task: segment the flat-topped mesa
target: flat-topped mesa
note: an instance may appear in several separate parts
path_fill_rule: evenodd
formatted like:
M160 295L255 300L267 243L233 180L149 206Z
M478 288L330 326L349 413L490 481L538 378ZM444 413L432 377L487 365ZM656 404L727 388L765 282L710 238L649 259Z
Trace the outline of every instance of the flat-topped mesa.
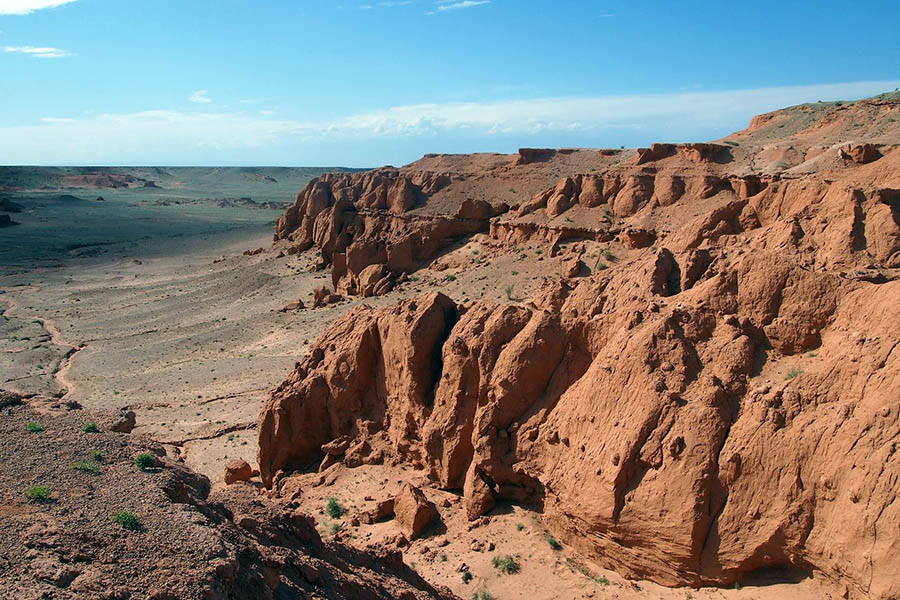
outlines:
M544 149L530 148L520 148L518 151L519 156L515 164L518 165L523 165L546 161L552 158L557 153L557 149L542 148Z
M413 209L424 207L430 197L451 183L451 175L425 171L402 171L386 168L358 174L325 175L310 182L276 224L275 241L286 240L290 253L302 251L315 245L321 252L324 262L332 267L332 279L336 292L343 294L376 295L390 290L397 276L412 271L421 261L429 259L457 238L487 230L489 218L506 210L505 204L491 205L481 200L465 199L449 213L416 213Z
M730 146L711 143L691 143L683 144L655 143L649 148L638 148L635 163L639 165L678 155L695 164L704 163L725 163L731 160Z

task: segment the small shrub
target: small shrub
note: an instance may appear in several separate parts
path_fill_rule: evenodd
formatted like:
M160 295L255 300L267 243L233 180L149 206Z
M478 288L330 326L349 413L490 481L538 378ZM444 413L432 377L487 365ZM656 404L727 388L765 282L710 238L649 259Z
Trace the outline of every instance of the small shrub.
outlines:
M451 281L451 282L456 280L456 276L452 274L449 274L445 276L445 280L447 281Z
M507 574L517 574L520 570L520 565L513 556L509 555L495 556L492 562L493 566L501 572Z
M38 433L44 431L44 427L38 423L34 422L29 422L25 425L28 432L34 433Z
M27 498L36 502L49 502L51 495L51 491L49 487L45 485L32 485L24 492Z
M485 590L475 592L473 596L473 600L494 600L494 596Z
M146 471L151 468L156 464L156 458L152 454L148 453L139 453L135 458L135 463L138 468L142 471Z
M602 271L607 269L608 267L602 260L598 260L598 261L595 266L595 270L598 271Z
M326 505L326 513L331 517L336 519L342 517L345 512L345 508L341 505L337 499L333 497L328 497Z
M333 536L337 534L341 529L342 528L342 524L337 522L332 524L331 529L331 533Z
M101 451L97 450L92 450L90 454L91 460L98 462L102 461L103 460L103 456Z
M516 270L512 271L511 270L511 274L514 276L517 276L518 275L518 271L514 271Z
M113 517L113 521L125 530L136 531L140 530L142 526L138 517L132 511L122 511L117 513Z
M505 290L506 296L508 300L513 300L513 294L514 286L512 285L508 285Z
M524 530L525 527L523 523L518 523L516 526L517 530L520 531Z
M804 372L800 369L796 368L793 368L789 370L789 371L785 376L785 380L792 380Z
M469 584L473 578L473 576L471 572L467 570L462 573L462 580L464 584Z
M736 147L740 145L738 142L732 141L725 141L724 143L728 145Z
M553 550L558 551L562 549L562 545L556 538L551 535L547 537L547 541L550 546Z
M93 474L99 474L99 467L96 462L89 460L82 460L74 463L73 467L77 470Z
M85 433L99 433L99 427L95 421L90 421L89 423L85 424L82 430Z
M446 554L442 553L440 556L440 561L443 562L447 562L448 558Z
M611 249L607 248L602 251L602 253L603 257L607 259L608 261L613 262L617 259L611 250Z

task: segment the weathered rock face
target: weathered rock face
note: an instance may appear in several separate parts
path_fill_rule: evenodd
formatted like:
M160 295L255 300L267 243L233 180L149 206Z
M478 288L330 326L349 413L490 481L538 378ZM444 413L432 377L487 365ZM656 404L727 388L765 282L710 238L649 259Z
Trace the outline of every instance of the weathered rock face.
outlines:
M431 257L459 237L487 230L489 219L507 208L501 205L494 207L482 201L465 200L452 213L423 215L410 213L413 208L424 204L429 196L451 183L449 175L430 172L403 173L388 168L364 173L325 175L310 182L276 224L275 241L286 240L292 253L316 246L321 252L325 263L331 266L333 285L338 293L363 296L378 295L390 290L396 277L411 270L422 261Z
M783 114L764 115L725 144L658 145L635 153L593 153L600 166L586 169L584 153L522 150L517 160L465 183L474 198L490 178L551 171L503 216L488 200L469 200L450 211L464 222L490 223L490 236L498 245L546 240L558 272L529 304L456 303L440 293L427 294L386 309L357 308L323 334L310 354L270 396L259 419L261 477L268 486L280 470L316 468L330 444L347 445L344 464L405 463L426 470L437 486L463 490L465 512L474 520L503 500L537 505L569 542L620 572L672 585L728 584L760 569L818 572L873 598L900 598L897 482L900 477L900 332L900 148L890 144L858 144L839 150L848 129L835 124L843 108L812 118L815 107L796 107ZM338 285L374 294L386 276L430 255L404 246L412 215L382 208L378 218L353 231L363 210L348 217L353 239L333 253L329 233L315 243L333 263ZM559 242L572 239L622 244L629 258L589 276L579 250L562 260ZM900 102L859 107L879 127L894 127ZM805 125L787 140L776 137L795 116ZM791 160L775 170L766 167L774 154ZM563 178L547 164L579 167Z
M580 548L632 574L670 584L727 583L762 566L813 569L848 579L877 598L900 592L893 568L900 541L890 533L900 524L894 483L899 474L900 415L894 403L900 379L897 331L899 283L867 285L801 269L773 253L698 249L689 245L575 284L556 283L541 306L457 305L441 294L426 295L385 310L358 309L334 325L318 342L312 353L272 395L260 417L260 469L265 483L280 469L301 467L321 459L320 445L345 434L370 448L369 456L427 467L440 486L464 489L466 509L472 519L491 509L497 499L540 504ZM754 383L768 355L794 356L803 373L755 387Z

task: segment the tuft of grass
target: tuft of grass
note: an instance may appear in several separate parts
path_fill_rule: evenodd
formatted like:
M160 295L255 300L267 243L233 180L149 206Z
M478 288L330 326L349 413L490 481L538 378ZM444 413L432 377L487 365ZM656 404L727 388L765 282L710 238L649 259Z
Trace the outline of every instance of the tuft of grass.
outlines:
M99 427L95 421L91 421L83 426L82 431L85 433L99 433Z
M138 468L142 471L146 471L151 468L156 464L156 458L151 454L146 452L138 454L135 458L135 463Z
M605 259L610 262L615 262L616 258L612 251L608 248L606 248L602 250L602 254Z
M796 368L791 368L785 376L785 380L792 380L804 372L800 368Z
M492 562L493 566L502 573L509 574L515 574L519 572L521 568L520 565L512 555L503 555L501 556L495 556Z
M74 463L73 467L77 470L88 473L95 474L99 474L99 467L96 462L89 460L82 460Z
M41 503L48 502L51 496L51 489L45 485L39 485L31 485L25 492L25 496L30 500Z
M505 290L506 296L509 301L513 300L513 296L514 286L512 285L508 285Z
M446 554L444 553L443 552L440 556L440 561L443 562L447 562L448 558Z
M335 497L328 497L326 503L326 513L331 517L336 519L342 517L346 511L346 510L339 502Z
M142 526L138 517L132 511L121 511L113 515L113 521L125 530L134 531L138 531L142 529Z
M462 572L462 580L464 584L469 584L473 578L473 576L471 572L467 570Z
M456 280L456 276L452 274L449 274L445 276L445 280L447 281L451 281L451 282Z
M331 534L332 536L337 535L338 531L339 533L342 527L342 524L336 522L332 524L331 529Z
M599 258L595 266L595 271L602 271L607 269L609 267L600 259Z
M553 550L558 551L562 550L562 546L560 542L556 538L551 535L547 535L547 541L550 546Z
M518 531L520 531L524 530L525 526L523 523L517 523L516 527Z
M102 461L103 460L103 456L101 451L99 450L92 450L90 454L91 460L98 462Z
M28 432L34 433L38 433L44 431L45 429L43 426L36 422L29 422L25 425Z
M476 591L473 596L473 600L494 600L493 595L486 590L482 590L480 591Z
M729 140L724 142L725 144L736 147L740 145L738 142L732 141Z

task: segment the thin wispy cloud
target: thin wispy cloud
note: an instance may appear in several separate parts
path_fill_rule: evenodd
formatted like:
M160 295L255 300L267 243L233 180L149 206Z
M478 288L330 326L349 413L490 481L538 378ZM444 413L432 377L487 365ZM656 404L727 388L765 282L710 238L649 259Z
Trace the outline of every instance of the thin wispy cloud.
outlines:
M325 144L367 144L378 150L399 141L420 155L451 139L481 140L477 143L486 148L503 149L516 142L525 145L536 140L552 139L557 146L578 143L598 146L627 139L643 145L656 141L683 141L716 138L745 126L753 115L786 106L808 102L866 97L900 86L900 81L876 81L708 92L698 91L663 94L494 100L487 102L431 103L384 108L321 121L284 118L265 112L226 112L154 110L133 113L90 115L76 118L54 114L33 125L0 127L0 164L147 164L166 159L149 154L154 149L183 148L187 160L250 162L288 156L293 160L317 162ZM396 156L368 155L365 160L394 162Z
M4 46L3 51L7 53L14 53L23 54L35 57L48 59L69 57L75 54L59 48L51 47L19 46Z
M491 3L491 0L464 0L460 1L452 0L446 0L438 3L440 4L432 11L426 14L433 14L470 8Z
M196 103L205 104L213 102L208 96L208 90L197 90L191 94L188 98L189 101Z
M0 0L0 15L27 15L39 10L56 7L74 2L77 0Z

